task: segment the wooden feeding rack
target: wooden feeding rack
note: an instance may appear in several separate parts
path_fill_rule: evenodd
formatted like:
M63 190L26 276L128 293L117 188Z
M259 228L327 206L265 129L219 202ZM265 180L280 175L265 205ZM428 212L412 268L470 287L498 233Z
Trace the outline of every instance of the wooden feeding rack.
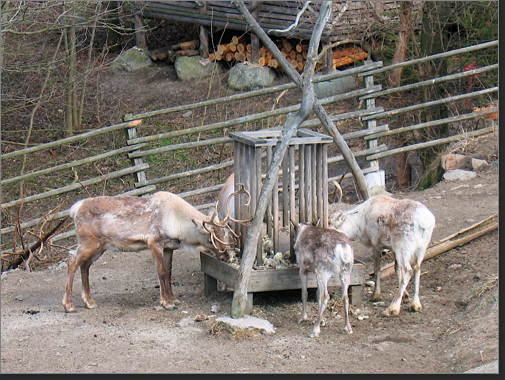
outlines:
M327 145L333 141L329 136L305 129L299 129L291 141L285 155L280 173L267 208L267 234L272 240L274 251L279 252L279 232L281 228L290 229L290 219L294 222L311 222L320 219L326 228L328 216L328 196ZM233 132L229 135L234 141L234 164L235 182L244 184L251 195L251 201L249 206L244 205L247 201L245 193L235 203L235 216L240 219L248 219L254 214L262 185L263 173L271 163L281 130L267 130L248 132ZM243 244L247 227L238 225L236 229L243 239L239 243L240 248ZM259 247L256 262L257 266L263 264L261 247ZM291 238L290 250L293 254L294 234L291 230L289 234Z
M320 220L323 227L328 227L328 180L327 147L333 140L329 136L306 129L299 129L292 138L286 152L278 178L267 205L266 222L266 237L271 240L274 253L287 248L281 244L280 234L289 231L289 260L291 264L296 264L296 257L294 252L295 234L289 222L311 222ZM234 145L234 170L236 190L240 182L251 195L250 203L246 205L248 198L246 194L236 196L234 204L235 218L244 220L252 217L257 207L265 173L272 160L281 131L276 128L262 131L234 132L229 133ZM249 279L246 313L252 311L253 292L294 289L301 288L298 272L298 266L294 265L283 268L269 268L263 265L263 239L258 239L258 245L255 266ZM205 294L209 295L217 289L217 280L222 281L230 288L234 287L238 272L237 267L201 252L201 264L205 277ZM355 262L351 276L351 303L359 304L361 286L364 281L364 265ZM240 251L244 244L247 227L235 223L235 232L240 235L238 246ZM315 274L311 273L308 278L308 288L317 288ZM340 286L340 280L334 276L329 282L329 286Z

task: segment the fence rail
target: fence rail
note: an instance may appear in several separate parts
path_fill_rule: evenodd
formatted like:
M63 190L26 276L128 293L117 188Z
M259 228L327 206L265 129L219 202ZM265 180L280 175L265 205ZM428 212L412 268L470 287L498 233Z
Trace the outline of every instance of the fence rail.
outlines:
M64 194L75 194L69 199L74 200L80 195L75 191L87 191L93 186L104 186L94 192L112 195L107 192L107 181L116 180L124 182L124 190L120 193L128 195L144 195L154 191L162 186L232 168L234 164L233 157L224 155L220 162L210 162L188 170L167 169L166 173L150 176L154 167L159 167L164 164L156 163L156 159L180 152L187 152L204 147L225 146L233 141L227 136L218 136L224 129L235 130L246 123L251 128L257 128L262 120L283 117L298 110L301 105L297 104L256 114L245 115L228 120L211 123L186 129L142 136L139 132L143 125L159 116L207 107L222 106L234 102L280 92L297 87L292 83L272 87L199 102L142 113L124 115L125 122L101 128L63 139L3 154L1 158L3 165L25 156L37 158L36 154L58 147L67 147L77 143L84 144L94 138L107 138L113 134L123 133L124 146L22 174L1 180L2 188L9 187L21 182L28 182L69 171L70 175L76 174L77 168L84 165L106 166L107 173L88 178L74 179L73 183L17 198L3 191L1 208L3 213L10 212L12 222L1 229L2 239L2 253L13 246L15 234L24 234L40 224L45 215L26 221L20 220L20 208L29 208L30 204L38 202L38 210L48 210L62 204L60 197ZM353 121L360 129L343 134L345 141L360 141L365 147L354 152L355 157L365 159L364 174L379 170L378 160L389 156L447 143L493 131L496 127L492 125L470 131L465 130L447 137L399 148L391 148L378 140L426 128L458 123L487 116L498 112L497 105L484 110L453 115L443 119L405 125L392 129L387 124L377 125L378 121L441 104L454 104L462 100L487 97L497 103L498 85L427 102L389 109L375 105L375 101L392 94L415 90L425 86L438 85L498 70L498 63L468 71L457 73L412 84L386 89L374 82L374 75L396 68L416 65L420 63L490 48L497 48L498 40L384 67L381 62L367 62L362 66L330 74L315 77L314 83L351 75L365 80L365 87L357 90L324 98L320 101L326 105L354 99L366 107L331 116L332 121L336 123ZM205 195L209 196L220 190L224 183L198 184L193 179L193 189L178 192L184 198ZM112 159L119 161L129 160L128 167L107 171L108 166L102 163ZM210 136L196 141L173 143L170 139L186 137L204 132ZM304 121L300 128L318 128L321 124L318 118ZM70 205L67 200L66 209L50 216L56 220L67 216ZM343 156L336 154L328 158L328 165L343 161ZM74 232L70 230L55 237L55 241L73 236ZM352 177L351 173L329 177L329 181ZM200 209L211 208L213 201L195 205Z

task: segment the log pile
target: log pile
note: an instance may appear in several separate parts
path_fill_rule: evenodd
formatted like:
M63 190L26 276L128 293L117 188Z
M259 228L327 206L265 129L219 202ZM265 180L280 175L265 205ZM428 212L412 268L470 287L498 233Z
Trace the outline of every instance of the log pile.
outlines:
M168 59L170 62L174 62L177 57L183 55L188 56L192 56L200 54L199 50L200 40L196 39L190 41L174 44L168 47L164 47L148 51L150 57L153 61L160 60Z
M243 37L233 36L229 44L218 44L215 51L208 56L211 61L241 62L251 61L251 44ZM308 47L308 43L302 40L296 41L285 39L279 39L276 43L279 49L287 60L300 74L304 69L307 56ZM341 48L335 49L333 53L333 68L344 66L352 63L356 61L366 59L368 55L364 50L357 46L350 46ZM265 47L259 49L259 66L268 66L281 71L280 63L274 58L272 53ZM316 71L322 67L322 58L316 65Z

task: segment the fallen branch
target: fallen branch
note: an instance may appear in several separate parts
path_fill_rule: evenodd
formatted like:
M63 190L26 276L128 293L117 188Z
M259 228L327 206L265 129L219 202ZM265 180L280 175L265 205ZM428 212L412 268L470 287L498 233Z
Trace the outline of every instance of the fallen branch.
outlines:
M10 261L8 269L14 269L18 267L21 263L29 258L32 252L34 252L45 243L48 239L52 237L55 232L59 229L68 218L67 216L60 220L57 225L48 232L35 243L30 247L21 251L10 253L12 255L16 255L16 258L14 260Z
M430 259L452 249L463 245L484 235L489 232L498 228L498 212L490 217L445 238L440 241L433 244L428 248L423 261ZM381 268L381 279L390 276L395 272L394 263L390 263ZM371 276L375 275L373 271L370 275Z

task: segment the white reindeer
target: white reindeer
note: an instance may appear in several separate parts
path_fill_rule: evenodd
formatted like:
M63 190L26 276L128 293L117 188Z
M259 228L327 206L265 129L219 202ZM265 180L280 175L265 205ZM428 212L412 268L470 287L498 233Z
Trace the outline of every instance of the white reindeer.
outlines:
M348 288L350 284L350 277L354 260L354 255L350 240L342 233L333 229L316 227L305 223L300 223L294 226L297 233L294 249L299 267L299 272L302 288L302 317L298 323L308 319L306 310L307 296L307 272L315 272L317 281L318 314L310 337L319 337L321 320L329 299L327 284L332 275L338 275L341 282L345 321L344 331L350 334L353 332L349 319L349 307Z
M398 200L382 195L377 195L347 211L338 210L331 214L329 218L330 225L347 235L352 240L358 240L366 246L372 248L374 265L375 285L371 300L376 301L381 300L380 277L380 266L381 252L387 248L395 254L395 269L397 274L399 286L390 305L383 313L387 316L395 316L399 314L402 300L408 302L409 298L406 288L414 271L414 294L411 304L412 311L420 311L422 307L419 296L421 265L435 226L435 218L432 212L420 202L408 199Z
M72 299L73 278L78 267L81 271L82 287L82 298L87 308L96 308L96 303L91 296L89 282L89 268L106 250L111 249L123 251L138 251L147 249L151 251L156 265L160 286L160 303L166 310L172 310L179 302L172 293L171 282L172 261L173 251L186 246L194 247L201 246L212 250L218 254L223 261L228 259L227 246L233 246L236 242L235 238L228 233L229 225L215 221L216 214L206 216L180 197L172 193L161 191L148 197L102 196L80 200L71 207L70 214L74 219L77 240L78 244L76 252L70 255L68 262L68 279L65 293L62 303L66 312L74 312L75 308ZM248 193L243 187L232 194Z

